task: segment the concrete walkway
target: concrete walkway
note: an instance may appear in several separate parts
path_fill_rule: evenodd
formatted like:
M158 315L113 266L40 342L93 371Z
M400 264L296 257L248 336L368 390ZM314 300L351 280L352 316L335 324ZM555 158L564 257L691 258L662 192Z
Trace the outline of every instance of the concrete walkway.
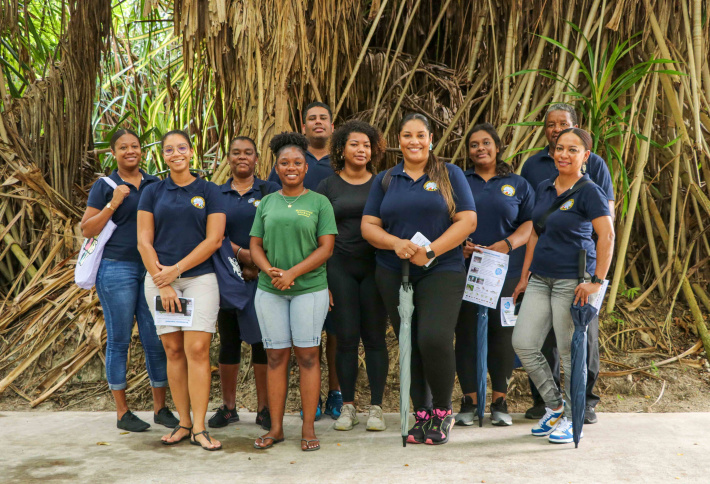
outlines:
M363 421L351 432L339 432L332 429L333 421L327 416L315 425L322 444L320 452L300 452L300 419L295 415L286 417L286 441L263 452L252 448L254 438L263 433L254 423L254 414L241 413L242 421L212 434L223 442L224 450L217 452L206 452L186 441L174 447L161 446L159 439L167 431L154 425L149 431L138 434L122 434L115 426L115 414L103 412L0 412L0 483L56 482L145 483L151 482L190 483L214 482L277 483L393 482L526 483L710 482L710 414L600 414L598 424L585 426L585 436L577 450L572 445L555 445L529 435L532 423L516 414L514 426L505 428L493 427L487 418L484 427L455 428L449 443L443 446L410 445L402 448L398 415L387 414L388 431L378 433L365 432ZM139 417L152 422L150 413L138 412Z

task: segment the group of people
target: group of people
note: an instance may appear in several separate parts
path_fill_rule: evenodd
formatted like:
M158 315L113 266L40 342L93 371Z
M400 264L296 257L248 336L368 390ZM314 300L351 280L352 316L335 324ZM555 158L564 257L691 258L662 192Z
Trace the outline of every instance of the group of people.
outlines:
M223 403L207 423L213 429L238 421L236 393L242 342L250 343L258 403L256 423L268 432L254 441L254 448L267 449L285 440L283 422L292 347L299 368L302 411L301 450L319 450L314 423L324 412L334 418L336 430L349 431L359 424L355 404L359 341L363 341L371 401L365 428L373 432L387 429L381 406L390 364L385 338L388 320L399 336L399 293L403 260L410 265L415 311L412 322L411 396L415 419L406 441L435 445L447 443L453 425L472 425L478 418L476 404L477 305L462 300L472 254L484 248L509 255L509 267L500 297L524 298L515 327L501 325L500 305L489 313L488 368L492 383L491 421L495 425L512 425L505 398L517 356L531 379L535 403L525 416L539 420L531 433L557 443L572 442L572 429L559 381L560 359L565 372L565 393L569 388L572 302L593 302L610 266L613 244L613 191L606 163L593 153L590 135L579 128L573 106L553 103L544 117L548 147L526 161L520 176L502 158L502 143L492 124L478 124L466 136L469 170L441 161L432 153L433 134L426 116L409 113L399 124L398 139L403 161L377 173L386 145L378 129L362 121L348 121L335 131L329 106L315 101L302 110L303 133L281 133L269 142L276 163L267 181L254 176L260 158L255 142L247 137L236 137L229 146L228 161L232 176L220 187L189 172L193 151L189 135L178 130L165 133L160 146L170 173L163 181L140 170L141 146L137 133L118 129L109 143L118 168L110 175L117 188L98 182L92 187L81 227L86 237L96 236L111 219L117 226L104 251L96 282L107 328L106 374L116 402L119 429L145 431L150 425L129 411L126 401L126 362L134 318L137 322L154 399L154 422L172 429L161 442L172 446L184 440L213 452L223 445L208 432L205 423L211 385L209 346L215 331L220 335L219 368ZM244 308L232 308L222 300L213 255L228 239L249 299ZM186 297L193 300L191 327L155 325L152 317L159 301L165 311L180 312ZM590 324L589 377L586 422L595 423L593 386L598 372L597 323ZM321 331L326 330L329 389L324 411L321 396ZM457 416L453 415L452 398L457 374L464 395ZM577 252L587 250L586 281L578 283ZM169 384L179 419L165 405L165 391ZM419 232L432 242L423 247L410 240ZM563 197L569 198L558 210L548 210ZM542 219L543 230L532 229Z

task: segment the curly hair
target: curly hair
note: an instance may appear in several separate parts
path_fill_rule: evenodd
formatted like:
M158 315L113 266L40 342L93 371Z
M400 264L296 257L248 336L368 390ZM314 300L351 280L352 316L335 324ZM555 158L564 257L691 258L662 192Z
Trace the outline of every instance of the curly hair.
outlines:
M308 146L308 142L305 136L299 133L293 132L282 132L282 133L274 136L270 141L269 146L276 158L278 158L282 150L287 147L295 147L299 149L305 157Z
M503 160L502 155L503 149L501 140L495 128L492 124L485 122L487 123L480 123L474 126L468 133L466 137L467 145L470 143L470 139L473 134L480 131L485 131L493 140L498 151L496 158L496 176L506 176L512 173L512 169L510 165Z
M378 129L366 122L357 120L351 120L336 129L331 138L330 143L330 155L331 165L334 171L338 172L344 169L345 165L344 152L345 146L351 133L360 133L366 135L370 141L371 149L371 160L366 164L366 169L372 173L381 160L386 151L386 144L385 140Z

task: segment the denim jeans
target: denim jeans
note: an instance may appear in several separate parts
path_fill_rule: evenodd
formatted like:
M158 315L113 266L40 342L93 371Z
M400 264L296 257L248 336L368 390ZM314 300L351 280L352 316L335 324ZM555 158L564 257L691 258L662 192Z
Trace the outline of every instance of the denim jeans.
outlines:
M571 401L569 397L571 372L571 342L574 331L574 325L571 314L570 308L574 300L574 291L578 284L577 279L555 279L533 275L528 284L513 334L513 347L530 378L537 388L547 407L556 408L563 403L563 397L554 381L552 372L541 351L544 341L553 327L564 372L564 400L569 403ZM590 295L589 302L593 302L597 295Z
M257 289L255 300L255 307L265 349L281 349L293 347L308 348L320 345L322 329L329 305L329 297L327 289L295 296L279 295Z
M146 271L142 263L138 262L103 259L97 272L96 288L103 310L107 334L106 369L108 383L111 390L125 390L127 386L126 375L128 351L135 317L137 322L139 335L144 351L147 371L152 387L168 387L165 353L154 324L152 314L148 307L144 294L144 279Z

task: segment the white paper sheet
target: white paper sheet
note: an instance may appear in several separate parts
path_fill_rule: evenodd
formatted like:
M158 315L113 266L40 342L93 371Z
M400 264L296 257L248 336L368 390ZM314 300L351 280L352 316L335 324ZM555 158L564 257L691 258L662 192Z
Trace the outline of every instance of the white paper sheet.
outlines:
M431 244L431 242L420 232L418 232L412 237L411 242L422 247L426 247L426 246ZM430 259L425 266L425 267L429 267L429 266L433 261L435 259Z
M607 288L608 288L609 280L604 280L598 293L597 294L592 306L596 308L599 313L601 310L601 306L603 302Z
M517 319L517 315L514 314L515 309L515 305L512 297L500 297L501 307L501 325L505 327L510 327L515 326Z
M473 252L471 262L467 276L463 299L464 300L495 309L499 297L504 283L508 268L509 256L498 252L487 249L480 249L480 252L477 251Z
M153 312L154 322L156 326L161 325L167 326L192 327L194 308L194 298L180 298L185 300L186 307L186 314L178 313L170 313L163 311L156 311L156 306L157 296L154 297Z

